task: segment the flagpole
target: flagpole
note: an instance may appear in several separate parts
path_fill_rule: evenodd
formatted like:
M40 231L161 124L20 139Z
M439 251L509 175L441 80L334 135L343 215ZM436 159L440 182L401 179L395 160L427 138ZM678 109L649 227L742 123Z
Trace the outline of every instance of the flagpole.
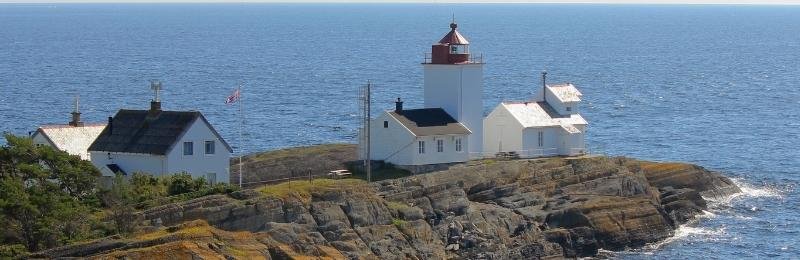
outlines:
M239 153L239 184L240 190L243 186L242 182L244 173L243 170L242 158L244 149L243 148L244 143L243 142L243 134L244 118L242 106L243 106L241 96L241 84L240 84L237 91L239 92L239 101L238 99L239 107L240 122L239 135L240 148Z

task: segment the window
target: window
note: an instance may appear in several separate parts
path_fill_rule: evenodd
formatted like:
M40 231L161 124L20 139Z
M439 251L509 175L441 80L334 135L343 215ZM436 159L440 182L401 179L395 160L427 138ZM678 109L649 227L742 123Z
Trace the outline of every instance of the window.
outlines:
M457 138L455 141L455 149L457 152L461 152L462 150L462 140L461 138Z
M418 141L418 148L419 154L424 154L425 152L425 141Z
M207 173L206 176L207 182L210 184L216 184L216 173Z
M566 111L569 111L567 112L572 111L572 109L569 105L567 108L566 106Z
M544 133L543 131L539 131L538 134L538 146L541 147L543 146L544 138Z
M215 142L213 141L206 141L205 144L205 154L209 155L215 153Z
M443 152L444 150L443 140L440 139L435 141L437 141L437 152Z
M183 145L183 154L186 155L193 155L193 142L184 142Z
M388 128L388 121L384 121L383 123L383 127L386 128Z

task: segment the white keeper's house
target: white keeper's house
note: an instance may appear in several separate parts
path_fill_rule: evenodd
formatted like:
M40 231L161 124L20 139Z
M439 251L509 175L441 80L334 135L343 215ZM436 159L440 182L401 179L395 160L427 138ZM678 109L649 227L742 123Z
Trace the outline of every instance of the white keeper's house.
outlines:
M56 149L64 151L72 155L80 156L81 159L89 161L90 159L89 147L105 127L104 123L96 124L86 124L81 121L81 113L79 112L77 98L75 104L75 109L72 113L72 120L67 124L52 124L40 126L31 136L33 140L34 144L50 146Z
M441 108L429 108L404 110L402 101L398 99L395 110L384 112L373 120L370 126L372 138L371 153L373 159L388 162L413 172L422 172L431 170L424 165L434 165L469 161L469 138L472 132Z
M211 183L222 182L229 183L229 160L232 149L199 111L161 111L161 103L156 95L149 110L119 110L114 117L109 117L108 124L89 148L92 162L106 177L118 174L128 175L137 172L141 172L158 176L186 172L196 178L203 177ZM160 83L154 83L153 87L157 93L160 89Z
M543 85L531 101L509 102L502 102L484 119L484 147L487 154L512 153L524 158L561 155L578 155L586 153L584 138L588 123L579 113L579 104L582 95L572 83L547 85L545 75L543 74Z

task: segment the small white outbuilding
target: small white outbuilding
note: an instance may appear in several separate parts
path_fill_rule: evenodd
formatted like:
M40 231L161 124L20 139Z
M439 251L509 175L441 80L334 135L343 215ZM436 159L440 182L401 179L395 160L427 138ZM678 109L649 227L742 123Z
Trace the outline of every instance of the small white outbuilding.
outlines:
M90 155L88 148L101 132L105 128L105 124L86 124L81 121L81 114L79 111L77 98L76 97L74 110L71 114L73 119L67 124L58 124L42 125L33 133L31 137L35 145L39 145L50 146L54 148L68 153L72 155L80 156L82 160L90 161Z
M578 155L586 153L584 139L588 123L578 112L578 104L582 95L573 84L546 85L538 91L533 101L521 102L502 102L484 119L484 148L487 155L502 153L515 153L524 158L561 155Z

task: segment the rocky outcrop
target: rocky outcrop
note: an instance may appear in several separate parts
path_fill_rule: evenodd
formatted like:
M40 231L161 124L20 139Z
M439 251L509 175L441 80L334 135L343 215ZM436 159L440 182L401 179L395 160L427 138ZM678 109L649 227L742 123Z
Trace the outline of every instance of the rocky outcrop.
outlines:
M148 258L166 253L166 249L201 257L265 258L434 259L531 259L594 256L600 249L617 250L644 245L671 236L677 226L691 219L707 207L704 197L719 197L738 192L738 188L727 178L694 165L675 163L653 163L624 158L586 157L503 161L483 160L455 166L445 171L377 182L369 184L357 181L328 181L324 184L290 183L267 187L263 191L245 190L229 196L216 195L141 211L144 226L138 238L110 239L40 252L39 257L117 257ZM166 235L188 228L185 223L208 223L209 236ZM158 239L147 239L153 234L162 234Z

